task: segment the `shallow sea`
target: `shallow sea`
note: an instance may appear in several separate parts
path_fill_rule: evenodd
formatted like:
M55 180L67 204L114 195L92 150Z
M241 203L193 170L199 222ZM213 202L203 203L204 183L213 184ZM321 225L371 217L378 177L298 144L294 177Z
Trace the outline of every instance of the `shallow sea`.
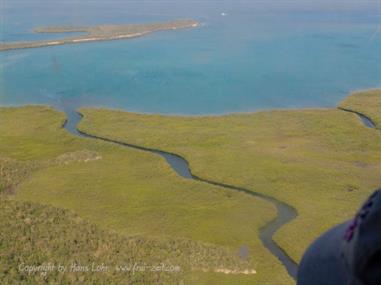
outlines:
M161 32L137 39L9 51L0 53L0 105L39 104L49 104L60 107L103 106L141 112L175 114L218 114L230 112L253 111L261 109L334 106L352 90L376 87L381 87L381 24L380 9L376 6L316 5L297 5L293 2L259 1L103 1L70 1L4 0L0 6L1 41L19 41L61 37L61 35L41 35L33 33L33 28L48 25L80 25L157 22L183 18L194 18L203 24L197 29Z

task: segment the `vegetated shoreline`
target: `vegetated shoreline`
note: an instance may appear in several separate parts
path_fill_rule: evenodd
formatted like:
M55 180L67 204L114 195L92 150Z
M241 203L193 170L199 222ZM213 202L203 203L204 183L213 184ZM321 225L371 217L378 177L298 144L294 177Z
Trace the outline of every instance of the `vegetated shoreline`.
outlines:
M96 136L96 135L87 134L79 131L76 127L81 119L81 115L75 111L71 110L80 117L78 122L74 122L71 120L67 120L63 121L63 127L67 128L68 124L72 123L72 125L77 133L73 135L80 135L95 139L99 139L104 141L121 145L157 154L163 156L174 170L180 175L184 177L184 176L177 171L165 156L167 155L176 157L184 161L191 177L186 177L185 178L198 180L198 181L234 190L239 191L265 199L269 199L270 203L278 202L295 211L295 217L290 218L287 222L279 224L279 217L283 218L280 214L278 205L274 204L278 210L278 216L272 221L260 229L259 228L260 239L273 255L282 261L282 263L286 268L290 275L295 279L297 270L295 270L295 276L292 275L282 259L268 247L270 245L265 243L268 242L275 245L283 256L294 264L297 269L297 265L284 250L273 241L271 237L282 227L297 217L297 211L292 207L272 197L269 197L263 194L254 192L240 187L212 181L196 176L192 174L187 161L183 157L173 153L162 151L158 149L149 148L137 145L130 144L115 140ZM364 114L357 111L341 107L336 107L336 109L354 114L358 116L364 126L376 129L374 121ZM232 114L218 115L219 117L232 115L240 113L230 113ZM269 239L265 231L272 233ZM368 125L365 121L369 121L372 125ZM300 108L299 110L304 110L310 108ZM320 108L312 108L315 109L322 109ZM122 109L117 111L123 111ZM257 112L263 112L263 110ZM202 115L197 117L203 117ZM188 117L194 117L193 115ZM185 117L187 116L181 115Z
M84 32L87 34L83 35L75 36L58 39L36 41L24 42L6 42L0 43L0 51L5 51L18 49L22 49L46 47L69 44L77 44L101 41L120 40L140 37L154 32L168 30L173 30L189 28L195 28L199 26L198 22L194 20L178 20L174 21L161 23L141 24L119 25L102 25L86 27L44 27L33 30L38 33L59 33Z
M297 210L291 206L273 197L269 196L240 187L202 178L193 174L189 166L189 162L183 157L177 154L157 149L131 144L121 141L95 135L79 130L77 126L82 118L82 114L74 111L77 115L77 121L73 123L70 119L70 114L68 117L69 119L65 122L64 127L70 132L75 135L95 139L97 139L116 144L160 155L165 158L174 171L181 176L188 179L193 179L202 182L232 190L238 191L261 198L273 204L276 208L278 212L277 217L259 230L260 238L263 244L273 255L279 259L291 277L296 278L298 265L273 239L273 237L278 230L285 225L295 219L298 215ZM361 113L341 107L335 107L339 110L352 113L358 116L365 127L376 129L375 123L368 117ZM179 159L188 174L184 175L184 171L178 171L177 168ZM177 161L177 163L171 163L171 156ZM66 127L69 122L71 125L71 130ZM220 116L233 115L238 113L231 113L233 114L219 115ZM202 116L190 116L193 117L204 117ZM304 110L304 108L300 108L299 110Z
M96 139L115 144L159 155L166 159L171 168L179 175L187 179L190 179L231 190L242 192L247 194L264 200L273 204L276 208L278 212L276 218L271 221L263 227L259 229L259 237L263 244L282 264L290 276L295 280L297 275L298 264L273 240L274 234L282 227L293 220L298 216L296 209L285 203L272 197L240 187L202 178L193 174L189 166L189 162L184 158L177 154L164 151L159 149L149 148L99 136L90 134L80 130L77 126L83 118L82 114L73 110L66 111L67 118L62 127L72 134L76 136L92 139ZM180 171L177 167L182 168Z

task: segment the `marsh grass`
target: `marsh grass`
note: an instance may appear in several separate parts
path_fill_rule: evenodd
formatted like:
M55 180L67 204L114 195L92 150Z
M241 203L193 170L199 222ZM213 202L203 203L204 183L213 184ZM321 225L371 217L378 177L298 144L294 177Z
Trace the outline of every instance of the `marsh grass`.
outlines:
M69 209L102 230L108 231L113 230L123 236L137 236L148 239L159 239L169 243L174 239L184 239L225 248L230 252L237 252L243 246L247 246L250 252L249 267L257 271L255 275L234 274L230 276L222 273L195 271L185 272L184 278L193 284L223 284L224 280L234 280L234 284L293 284L278 260L265 249L258 238L258 229L274 218L276 213L275 209L270 203L242 194L178 177L161 157L96 140L73 137L63 129L64 115L50 108L38 106L29 106L20 108L0 108L0 156L18 165L37 165L38 167L28 169L27 174L10 180L17 181L13 197L14 200L50 205L57 208ZM183 253L188 256L188 251L179 248L175 250L168 249L170 257ZM208 266L215 266L216 259L210 258ZM15 231L14 239L23 233ZM152 248L152 256L156 256L156 252ZM157 284L150 281L144 284ZM38 249L34 253L39 256ZM22 253L22 247L17 250ZM45 260L43 255L39 260Z
M189 161L194 174L207 179L243 187L274 197L289 204L298 210L299 217L276 233L275 239L293 259L299 260L310 243L329 228L350 218L368 195L381 185L381 159L381 132L364 127L357 116L337 109L317 109L267 111L248 114L234 114L222 116L189 117L175 116L148 115L101 109L83 109L84 119L80 126L81 130L96 135L180 154Z

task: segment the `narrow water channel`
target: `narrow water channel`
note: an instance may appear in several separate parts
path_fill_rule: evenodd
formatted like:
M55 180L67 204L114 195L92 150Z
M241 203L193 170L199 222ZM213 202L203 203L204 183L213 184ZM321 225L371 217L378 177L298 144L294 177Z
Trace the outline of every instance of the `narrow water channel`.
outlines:
M95 135L89 134L79 131L77 127L82 118L81 114L73 110L65 110L67 118L64 128L70 133L76 136L92 139L96 139L147 152L162 156L176 173L180 176L186 179L191 179L212 185L236 191L243 192L249 195L265 200L273 204L277 210L277 217L260 229L259 237L265 247L277 258L278 258L292 278L296 279L298 266L287 254L273 239L274 234L282 227L297 217L297 213L295 209L287 204L272 197L240 187L209 180L193 175L187 160L178 155L160 150L148 148L111 139Z

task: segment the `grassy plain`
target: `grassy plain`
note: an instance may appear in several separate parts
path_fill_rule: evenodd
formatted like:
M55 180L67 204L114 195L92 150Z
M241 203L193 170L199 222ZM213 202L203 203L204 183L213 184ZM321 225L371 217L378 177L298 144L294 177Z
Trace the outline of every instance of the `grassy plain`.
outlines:
M120 111L100 109L83 109L84 119L79 127L84 131L94 134L148 147L160 149L182 155L189 161L194 174L212 180L240 186L278 198L296 208L299 214L298 218L281 229L276 235L276 240L295 260L299 260L307 247L315 238L334 225L350 218L368 195L381 185L381 132L364 127L356 115L332 108L333 109L278 110L245 114L234 114L222 116L187 117L137 114Z
M227 282L238 284L293 284L281 264L262 245L258 237L258 229L276 216L272 205L264 201L242 194L184 179L175 174L161 157L146 153L99 141L74 137L61 128L65 118L63 114L46 107L36 106L29 106L20 108L0 108L0 162L2 171L0 177L3 189L8 189L14 200L46 204L71 210L103 230L113 230L121 235L130 237L159 238L170 243L175 239L186 239L211 244L236 253L241 246L246 245L250 250L249 269L255 269L258 273L254 275L227 275L220 273L194 271L184 273L188 284L223 284ZM182 252L181 248L172 253L177 255ZM152 256L156 256L156 252L152 249ZM3 228L7 228L7 224L2 223ZM110 251L104 254L114 254ZM209 264L212 268L216 264Z

